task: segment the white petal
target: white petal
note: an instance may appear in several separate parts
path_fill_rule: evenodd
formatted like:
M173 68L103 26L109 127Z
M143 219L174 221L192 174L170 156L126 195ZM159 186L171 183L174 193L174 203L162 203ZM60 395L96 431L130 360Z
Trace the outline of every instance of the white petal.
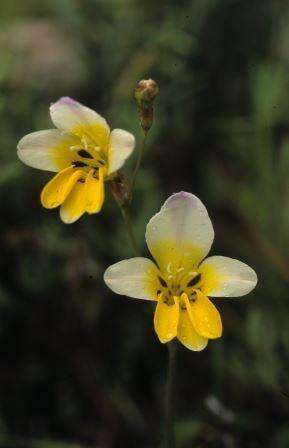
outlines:
M157 300L157 290L159 285L157 278L158 270L154 263L150 259L139 257L137 257L121 261L111 266L105 271L104 280L107 286L115 293L134 298L152 300Z
M31 133L23 137L19 142L17 147L18 151L17 154L21 161L27 165L39 169L57 172L71 165L73 154L69 149L70 147L79 143L79 139L71 135L62 133L56 129L52 129L50 130L44 130Z
M55 103L51 105L50 110L51 118L56 127L62 131L69 132L80 137L86 137L102 147L108 143L108 138L110 129L106 121L103 117L93 110L68 97L62 97Z
M237 297L245 295L252 291L255 287L257 283L257 276L254 270L244 263L238 260L227 257L219 256L213 256L208 258L200 265L199 270L202 276L201 282L203 294L214 297Z
M118 170L123 165L125 161L131 154L134 148L135 144L135 140L134 136L130 133L124 130L118 129L114 129L110 135L110 140L108 154L108 160L109 164L108 175Z
M213 241L214 235L213 227L205 207L197 197L190 193L182 192L173 195L166 201L159 212L148 222L146 233L146 239L149 250L162 270L172 264L174 268L186 265L195 266L206 256L210 249Z

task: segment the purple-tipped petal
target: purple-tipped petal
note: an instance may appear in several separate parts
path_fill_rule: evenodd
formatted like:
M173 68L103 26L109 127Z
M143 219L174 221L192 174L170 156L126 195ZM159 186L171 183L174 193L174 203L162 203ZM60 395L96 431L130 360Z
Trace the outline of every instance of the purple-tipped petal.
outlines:
M185 262L189 262L192 267L197 265L208 253L211 247L213 241L214 235L212 224L207 211L203 203L197 197L190 193L184 192L180 192L170 196L161 208L160 212L155 215L148 223L146 233L146 240L150 251L160 266L165 269L171 262L175 266L179 267Z
M50 104L52 105L50 106L58 104L59 105L69 105L76 106L80 104L80 103L73 99L69 97L62 97L54 103Z
M95 142L100 146L108 144L109 127L105 119L95 111L85 106L69 97L63 97L50 106L50 110L51 118L55 126L62 131L75 134L79 137L87 135L91 137L99 137L100 141Z

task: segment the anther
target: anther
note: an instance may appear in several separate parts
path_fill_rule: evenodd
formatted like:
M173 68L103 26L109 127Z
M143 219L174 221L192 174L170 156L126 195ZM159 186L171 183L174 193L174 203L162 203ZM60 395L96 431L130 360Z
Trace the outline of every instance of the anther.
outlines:
M82 143L87 150L88 145L87 141L85 137L82 137L81 140Z

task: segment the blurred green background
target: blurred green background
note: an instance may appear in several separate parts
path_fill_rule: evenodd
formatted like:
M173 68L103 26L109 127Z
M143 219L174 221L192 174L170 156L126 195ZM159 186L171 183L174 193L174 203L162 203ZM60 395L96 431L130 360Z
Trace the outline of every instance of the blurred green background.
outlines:
M0 448L159 447L162 434L163 400L167 351L157 340L152 324L153 306L114 295L103 285L102 276L107 265L132 254L118 209L110 197L99 216L86 216L71 226L62 225L57 211L47 211L40 206L39 193L51 174L29 168L21 164L16 155L17 140L29 132L52 127L48 112L48 105L62 96L71 96L102 113L112 126L126 129L142 139L132 92L140 78L153 77L160 85L160 94L157 100L155 122L149 137L149 146L140 173L132 210L138 241L145 255L144 234L146 223L170 194L185 189L199 196L207 205L215 227L216 237L212 253L237 257L255 268L260 280L255 292L241 299L216 301L224 320L224 337L211 343L204 352L194 353L180 347L178 357L176 427L179 448L230 448L289 447L289 262L288 258L289 228L289 3L283 0L168 0L164 1L146 0L1 0L0 55L0 194L1 198L0 369ZM129 175L136 155L124 169Z

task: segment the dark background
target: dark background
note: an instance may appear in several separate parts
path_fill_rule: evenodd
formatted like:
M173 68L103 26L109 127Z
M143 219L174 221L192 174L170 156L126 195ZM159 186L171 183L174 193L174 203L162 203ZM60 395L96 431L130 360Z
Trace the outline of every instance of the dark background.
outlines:
M29 168L21 164L16 155L17 140L29 132L52 127L48 112L49 104L62 96L69 95L102 113L112 126L126 129L142 139L132 92L140 78L153 77L160 85L155 122L149 137L149 144L139 177L132 211L138 242L144 246L145 225L167 197L175 191L188 190L199 196L207 206L215 227L216 237L212 253L230 256L244 260L258 272L259 282L256 290L242 299L217 301L224 323L224 336L199 354L179 348L177 381L178 395L176 430L179 448L249 448L289 446L289 262L288 258L289 190L289 88L289 3L283 0L196 0L192 1L118 0L1 0L0 55L0 190L1 208L0 231L1 253L0 288L0 447L7 448L160 447L163 418L163 400L167 351L158 341L153 329L153 308L150 304L114 295L104 286L102 275L108 265L132 254L119 211L109 195L101 215L87 216L69 227L60 222L57 211L43 210L38 195L51 174ZM131 173L136 154L125 167L126 174Z

